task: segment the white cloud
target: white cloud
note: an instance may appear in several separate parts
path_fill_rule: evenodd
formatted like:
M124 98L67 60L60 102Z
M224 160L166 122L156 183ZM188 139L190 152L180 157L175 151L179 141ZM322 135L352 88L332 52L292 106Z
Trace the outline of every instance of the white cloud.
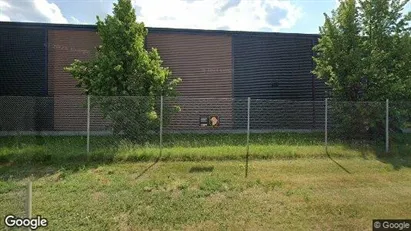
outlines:
M71 16L69 22L69 23L76 24L89 24L89 23L82 21L81 21L75 17L73 16Z
M9 3L4 1L2 1L0 0L0 7L1 9L6 8L10 8L11 7Z
M8 16L4 15L0 15L0 21L11 21L11 20Z
M53 3L49 3L48 0L38 0L24 1L22 0L14 1L10 3L0 0L0 6L2 9L2 13L0 17L8 19L12 21L33 22L38 22L61 23L67 23L68 21L63 15L60 9L57 5Z
M224 7L231 0L199 0L195 1L173 0L133 0L134 6L141 8L137 21L143 21L146 26L153 27L191 28L202 29L230 28L230 30L253 31L258 31L261 27L265 30L277 31L293 27L300 18L303 10L290 2L286 0L244 0L227 9L222 13L220 9ZM267 18L270 13L279 12L278 10L271 12L267 9L277 8L285 13L284 18L279 18L278 23L274 24L267 22Z
M302 15L302 9L291 2L291 0L133 0L133 4L138 12L138 21L143 21L147 26L154 27L211 29L218 29L248 31L278 31L291 28L298 22ZM68 23L83 24L75 14L71 14L66 17L63 14L59 6L49 0L17 0L13 1L5 0L0 0L0 20L31 22L64 23ZM95 0L95 4L101 4L99 1ZM69 7L66 3L65 7Z
M46 0L34 0L34 5L37 11L43 15L47 18L48 18L50 22L57 23L67 23L67 20L63 15L61 11L57 5L53 3L50 3Z
M2 1L0 0L0 21L11 21L10 17L6 16L4 12L5 10L10 8L11 7L9 3L4 1Z
M70 18L73 23L79 24L80 22L78 19L72 16Z

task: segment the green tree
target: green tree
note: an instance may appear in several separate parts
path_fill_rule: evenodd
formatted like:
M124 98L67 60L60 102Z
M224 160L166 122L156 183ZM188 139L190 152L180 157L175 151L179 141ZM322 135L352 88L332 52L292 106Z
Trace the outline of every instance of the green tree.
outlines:
M331 98L340 101L382 101L386 99L395 100L411 100L411 49L410 28L411 13L403 14L404 7L410 0L343 0L336 10L332 11L331 17L325 14L325 23L320 29L320 36L319 43L314 48L316 55L314 59L316 66L313 72L319 78L324 80L330 91ZM364 107L365 103L348 103L342 104L334 103L333 108L334 121L339 121L339 130L348 136L356 135L362 137L367 136L380 137L384 130L384 108L382 104ZM404 112L394 113L395 117L392 121L392 128L397 129L401 126ZM344 117L349 111L351 115Z
M395 100L411 100L411 94L409 90L411 86L411 43L410 35L411 31L410 23L411 19L411 12L405 15L402 13L409 0L365 0L361 1L353 0L346 0L341 2L338 8L332 12L331 18L325 14L325 23L320 29L320 35L319 44L313 48L318 55L314 58L316 66L313 72L319 78L324 80L331 90L331 94L334 99L354 101L366 100L370 101L390 99Z
M97 15L97 31L101 40L101 45L97 47L96 56L88 61L75 60L69 67L65 68L78 82L77 86L83 89L86 94L92 95L94 104L100 108L104 116L110 120L115 133L124 133L128 138L144 140L149 132L157 127L159 120L158 116L159 108L158 102L159 96L175 96L177 93L175 89L181 79L174 77L169 69L162 66L162 61L156 49L146 50L144 44L145 38L148 32L143 23L136 22L136 15L130 0L120 0L114 4L113 15L107 15L103 21ZM118 97L120 96L134 96L132 97Z
M411 87L411 70L409 67L411 63L411 50L410 37L411 29L409 24L411 19L411 12L405 15L402 12L405 6L410 1L392 0L374 0L372 1L364 1L360 2L361 14L361 36L363 37L362 48L364 51L364 64L363 71L368 80L365 100L382 100L386 99L395 100L411 100L411 93L409 90Z
M316 66L314 72L319 78L324 79L326 84L332 91L333 98L338 99L351 100L355 100L359 98L361 79L361 58L360 39L358 35L360 31L358 17L358 11L354 4L354 0L343 1L337 10L332 12L332 18L325 14L325 21L324 26L320 28L320 32L321 36L318 45L313 48L318 53L314 59Z

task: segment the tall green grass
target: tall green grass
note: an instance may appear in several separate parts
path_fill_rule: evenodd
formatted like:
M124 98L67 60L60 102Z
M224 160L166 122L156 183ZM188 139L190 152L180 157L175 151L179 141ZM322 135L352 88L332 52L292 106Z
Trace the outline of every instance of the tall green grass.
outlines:
M87 153L87 139L83 136L66 136L50 137L28 136L0 137L0 163L51 163L97 161L109 162L138 161L146 161L159 159L172 161L215 160L234 160L243 159L246 154L246 134L164 134L163 139L163 148L162 153L160 157L159 137L153 137L143 144L136 144L130 141L115 137L93 136L90 140L90 153ZM264 134L250 134L250 159L281 159L304 158L322 158L327 157L324 145L324 138L322 133L268 133ZM349 158L359 156L375 156L384 151L384 143L347 142L335 140L330 140L330 146L327 153L336 157ZM395 138L391 145L394 154L411 155L411 134L405 134Z

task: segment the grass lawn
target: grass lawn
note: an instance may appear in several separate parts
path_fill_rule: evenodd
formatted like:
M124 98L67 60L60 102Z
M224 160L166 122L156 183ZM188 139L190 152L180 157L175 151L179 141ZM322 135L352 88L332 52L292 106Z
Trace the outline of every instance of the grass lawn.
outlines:
M245 134L183 135L165 135L163 152L160 159L157 136L142 146L110 137L91 137L91 153L86 153L86 137L0 137L0 217L7 214L24 215L25 184L29 178L33 181L33 215L41 215L49 220L49 230L257 230L371 230L371 220L379 218L411 218L411 135L407 134L391 140L391 153L383 155L384 143L348 143L330 139L329 153L325 152L322 133L300 134L277 133L273 134L252 134L250 138L250 159L249 178L244 178L245 166L246 138Z
M228 230L371 230L372 219L381 218L411 218L411 165L397 169L390 163L397 161L410 163L410 159L399 159L382 161L374 158L364 159L358 157L346 159L330 157L332 158L299 158L291 160L251 160L248 178L244 178L244 163L239 161L211 161L193 162L189 161L120 163L104 164L92 163L84 165L73 164L62 167L43 165L1 165L0 198L0 214L2 218L6 213L23 214L24 184L29 177L33 180L33 215L41 215L49 220L49 230Z
M143 145L138 145L112 137L91 137L90 142L91 153L87 154L86 149L86 137L47 137L24 136L20 137L0 137L0 163L37 163L60 164L76 161L82 162L87 161L119 162L126 161L152 161L157 159L160 153L158 136L149 140ZM161 160L184 161L223 160L243 160L246 152L246 134L240 134L187 134L164 135L163 150ZM324 133L308 133L304 134L292 133L274 133L270 134L250 134L250 159L288 159L305 157L316 158L323 158L327 156L324 145ZM329 142L330 146L328 150L330 155L347 158L379 155L385 151L384 142L370 144L360 143L355 144L339 141L330 137ZM391 141L391 147L392 154L411 155L411 134L404 134Z

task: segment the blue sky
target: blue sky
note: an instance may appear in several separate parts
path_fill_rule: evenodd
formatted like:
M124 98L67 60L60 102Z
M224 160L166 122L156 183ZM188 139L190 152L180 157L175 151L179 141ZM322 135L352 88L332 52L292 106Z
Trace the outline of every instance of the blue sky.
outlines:
M318 29L324 22L323 13L330 13L338 4L337 0L132 0L134 8L136 9L138 21L143 21L146 26L153 27L232 30L247 31L256 31L306 33L318 33ZM103 17L112 12L113 0L0 0L0 21L41 22L52 23L95 24L97 15ZM405 11L411 10L410 3Z

